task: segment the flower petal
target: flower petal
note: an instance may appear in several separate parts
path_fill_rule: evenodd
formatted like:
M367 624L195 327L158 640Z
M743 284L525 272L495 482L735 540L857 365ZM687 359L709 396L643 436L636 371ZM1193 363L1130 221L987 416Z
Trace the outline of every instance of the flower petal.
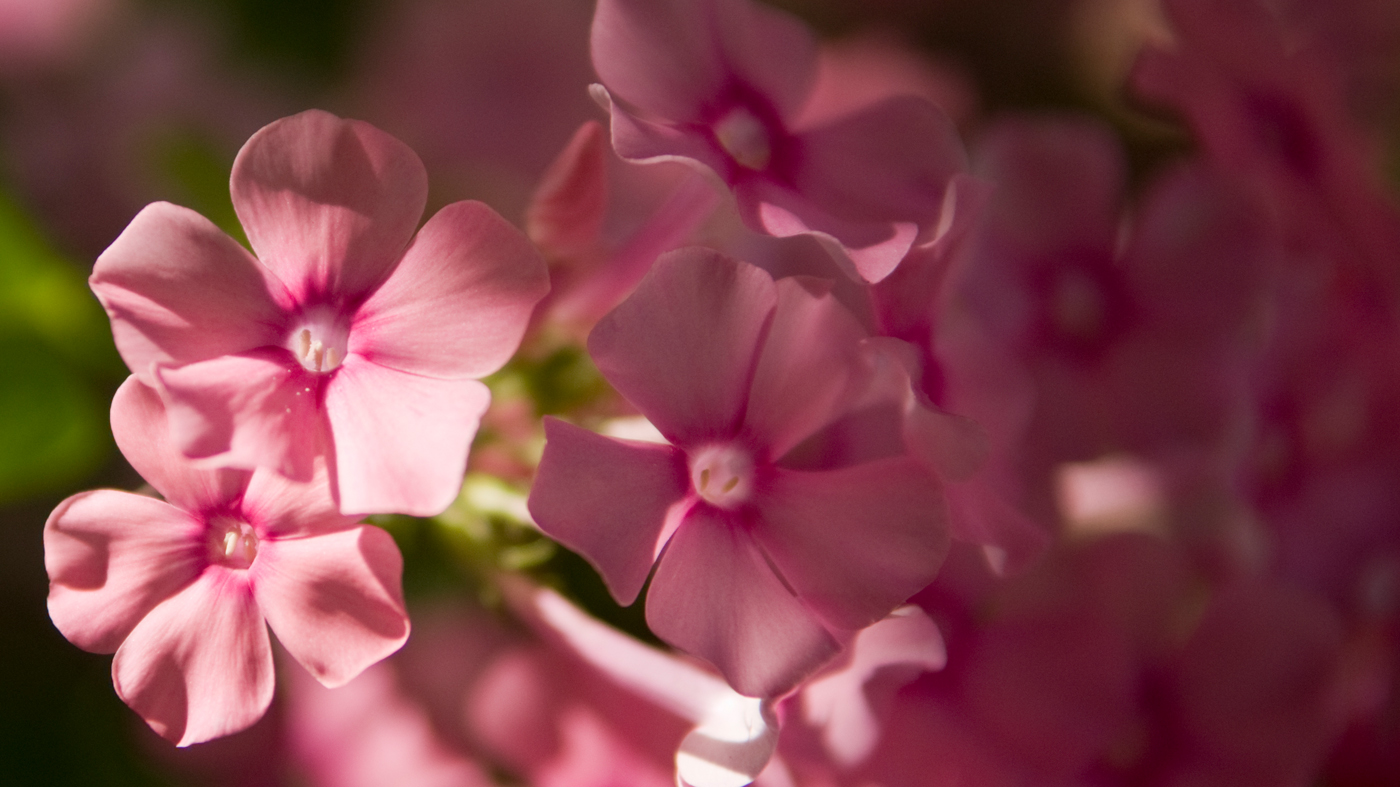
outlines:
M327 687L343 686L370 665L397 651L409 636L409 623L401 591L402 558L392 538L384 531L371 525L302 538L264 540L250 572L254 596L274 633L295 659Z
M144 208L110 247L98 257L89 283L111 318L115 343L131 371L147 384L154 384L153 365L182 365L280 342L285 316L279 302L288 298L281 284L240 245L197 212L159 201Z
M94 490L69 497L54 510L44 528L44 560L50 583L48 610L53 623L68 640L86 651L113 653L142 618L156 605L194 580L203 564L202 525L184 511L154 498L111 490Z
M788 692L840 650L838 643L809 609L784 586L750 536L737 524L707 505L694 507L674 534L661 558L646 601L646 622L662 639L715 665L737 692L752 697L777 697Z
M550 290L548 272L542 257L518 230L481 202L456 202L442 209L425 224L393 273L360 309L350 332L348 351L382 366L406 372L444 378L479 378L500 368L517 349L535 304Z
M776 289L770 276L758 268L734 260L712 250L690 247L662 255L631 296L602 319L589 336L588 349L605 377L671 441L682 448L709 439L731 438L740 423L752 376L757 346L776 303Z
M172 439L188 457L211 460L208 464L248 468L267 467L294 478L309 479L313 472L313 459L324 450L324 426L318 403L321 379L300 368L284 350L269 348L231 355L173 369L160 369L157 374L166 397Z
M721 58L703 2L658 2L654 0L598 0L591 30L591 50L594 67L603 82L623 100L661 118L681 122L698 120L706 104L722 90L729 75Z
M118 388L111 405L111 427L116 444L132 467L170 503L188 511L199 511L234 501L243 493L249 479L248 471L218 468L206 469L191 461L179 448L172 435L165 407L158 393L133 375Z
M489 390L476 380L441 380L388 369L350 354L327 388L325 407L334 444L338 496L342 513L353 514L396 512L418 516L432 516L442 512L457 496L464 476L469 447L490 398Z
M547 534L586 557L598 570L617 602L630 606L640 591L661 548L669 511L684 498L690 485L684 455L672 446L621 440L601 436L556 419L545 418L546 446L529 499L530 514Z
M857 630L876 622L933 580L950 544L945 503L937 483L911 458L890 458L825 472L805 472L778 468L757 502L762 514L754 534L798 596L831 626Z
M313 474L310 482L297 481L266 469L255 471L248 483L240 505L244 517L259 530L260 537L285 538L317 534L355 526L362 517L342 515L332 491L326 457L316 457L313 463Z
M230 183L234 208L258 257L284 282L301 303L332 299L353 302L363 298L386 277L412 236L426 204L427 174L419 158L404 143L364 122L342 119L320 110L310 110L263 127L242 147L234 163Z
M243 572L214 567L207 569L195 582L151 610L116 652L112 666L113 682L119 696L159 734L183 747L248 728L264 714L275 690L272 657L267 631Z
M831 421L854 394L862 340L867 334L850 312L831 295L829 282L789 277L776 282L778 300L774 318L759 355L745 418L745 428L774 460Z

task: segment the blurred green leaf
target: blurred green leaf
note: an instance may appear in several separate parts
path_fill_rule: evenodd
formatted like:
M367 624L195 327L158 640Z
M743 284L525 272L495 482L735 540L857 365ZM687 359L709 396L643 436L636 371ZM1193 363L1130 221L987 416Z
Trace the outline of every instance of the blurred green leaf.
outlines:
M107 406L76 371L39 340L16 338L0 339L0 367L6 371L0 378L0 504L56 490L77 482L95 470L111 448L106 414Z

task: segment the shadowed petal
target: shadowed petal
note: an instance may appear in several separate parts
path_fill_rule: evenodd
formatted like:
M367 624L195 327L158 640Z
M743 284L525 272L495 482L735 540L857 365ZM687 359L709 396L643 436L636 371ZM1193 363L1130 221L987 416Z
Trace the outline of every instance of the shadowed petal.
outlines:
M195 579L204 562L201 524L179 508L150 497L111 490L95 490L72 496L61 503L50 516L44 528L44 560L50 583L48 610L53 623L68 640L86 651L112 653L150 609Z
M703 2L658 2L654 0L599 0L591 29L591 49L594 67L603 82L623 100L661 118L681 122L698 120L705 105L721 91L728 76Z
M320 110L309 110L268 125L253 135L240 151L233 166L230 185L234 207L255 252L302 303L325 295L353 302L368 294L389 272L413 234L427 200L427 175L419 158L402 142L364 122L342 119Z
M318 457L313 461L313 476L309 482L299 482L265 469L254 472L248 483L240 505L241 511L251 524L257 526L262 537L286 538L317 534L355 526L362 517L341 515L333 494L325 457Z
M172 437L165 406L155 390L143 384L133 375L121 385L114 396L111 409L111 426L115 442L131 466L169 502L188 511L198 511L231 502L241 495L249 479L249 471L226 469L208 469L198 466L183 453Z
M264 349L241 354L226 356L174 369L159 369L158 377L165 392L172 439L187 456L236 467L269 467L293 478L310 479L314 457L321 451L323 426L317 399L321 380L299 367L283 349Z
M745 418L745 429L755 436L755 443L764 446L770 459L776 459L831 421L853 393L861 340L867 335L853 315L830 294L830 283L807 279L787 278L777 281L778 305L758 360Z
M708 439L732 437L743 412L758 344L776 302L776 289L770 276L758 268L731 259L715 251L694 247L661 255L631 297L602 319L589 336L588 349L605 377L672 442L683 447Z
M708 506L697 506L686 516L662 556L648 594L646 616L648 624L662 639L715 665L738 693L754 697L777 697L789 691L840 650L838 644L811 612L785 587L747 533Z
M545 418L546 446L529 499L529 511L542 530L588 559L596 567L619 604L630 605L640 591L658 552L669 510L684 497L690 485L684 455L672 446L620 440L602 436L555 419Z
M285 315L277 299L287 299L281 284L240 245L197 212L159 201L144 208L97 260L89 283L111 318L115 343L131 371L148 384L154 384L153 364L177 366L280 342Z
M762 519L754 534L800 597L831 626L855 630L874 623L933 580L949 546L946 508L938 486L912 459L892 458L825 472L804 472L776 468L774 477L758 502Z
M157 733L184 747L245 729L259 719L270 704L274 688L273 662L267 631L243 572L209 567L193 584L156 606L144 617L117 651L111 668L116 691Z
M395 652L408 639L409 623L401 591L402 559L392 537L377 527L363 526L309 537L263 540L255 565L250 568L255 599L276 636L298 662L329 688L345 684L370 665Z
M549 277L544 261L522 233L481 202L457 202L444 208L427 221L388 280L371 296L358 313L349 338L349 351L380 365L410 373L446 378L480 377L498 370L517 349L534 306L549 290Z
M476 380L444 380L422 377L382 367L351 354L328 387L325 406L334 443L340 511L349 514L394 512L429 517L442 512L457 496L463 479L469 447L490 398L489 390Z

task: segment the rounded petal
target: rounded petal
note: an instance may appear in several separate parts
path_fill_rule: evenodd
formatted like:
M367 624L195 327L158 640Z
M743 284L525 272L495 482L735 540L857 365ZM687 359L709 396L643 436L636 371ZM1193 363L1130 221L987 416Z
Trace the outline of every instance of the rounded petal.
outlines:
M151 609L117 651L112 664L113 683L119 696L159 734L183 747L243 730L257 721L270 704L274 688L272 653L266 627L243 572L210 567L190 586Z
M313 472L313 459L324 450L324 426L318 402L322 379L302 369L284 350L267 348L157 372L164 391L173 441L189 457L211 460L208 464L248 468L267 467L294 478L309 479Z
M829 282L789 277L776 282L778 300L771 325L759 355L745 418L745 428L774 460L830 422L854 394L862 341L867 334L852 314L831 295Z
M165 407L158 393L133 375L121 385L114 396L111 408L111 427L116 444L132 467L170 503L188 511L199 511L234 501L242 494L249 481L248 471L228 469L208 469L198 466L181 451L172 434Z
M758 92L786 116L794 115L810 91L815 76L817 52L815 40L802 23L786 13L744 0L599 0L590 37L594 67L607 88L648 114L676 122L699 121L726 89L738 83Z
M817 612L829 626L858 630L879 620L933 580L950 545L946 507L937 484L913 459L891 458L826 472L805 472L778 468L757 502L761 512L754 534L802 601Z
M115 344L131 371L147 384L154 384L153 365L182 365L279 342L285 315L277 299L287 299L281 284L240 245L197 212L159 201L144 208L111 246L98 257L89 283L111 318Z
M655 163L672 161L694 167L698 164L709 170L717 181L723 179L731 166L726 155L706 133L693 126L676 126L650 121L637 116L612 100L606 89L598 88L594 92L601 100L606 99L611 119L611 140L615 151L621 158L636 163Z
M708 249L691 247L661 255L633 294L599 322L588 338L588 350L604 376L672 442L683 447L702 441L732 437L739 425L750 386L758 343L769 321L777 299L774 283L766 272Z
M97 490L77 494L63 501L50 516L44 528L44 560L50 583L48 610L53 623L68 640L82 649L100 653L113 653L150 609L194 580L204 563L201 524L184 511L154 498L112 490Z
M326 390L325 408L334 442L337 490L342 514L393 513L430 517L442 512L458 496L465 472L468 450L490 398L489 390L476 380L439 380L389 369L350 355Z
M657 2L653 0L598 0L591 30L591 50L594 67L604 84L620 98L652 115L672 121L691 121L699 119L705 105L723 89L728 74L717 47L704 4L687 0Z
M544 261L522 233L481 202L456 202L442 209L425 224L393 273L359 310L350 333L348 351L380 365L409 373L446 378L479 378L500 368L516 351L535 305L549 291L549 276Z
M230 187L235 210L257 255L288 287L301 303L320 300L358 301L385 278L411 238L427 201L427 174L420 160L404 143L364 122L341 119L324 111L310 110L271 123L254 134L240 151L233 165Z
M370 665L397 651L409 636L409 622L401 591L402 559L395 542L385 531L371 525L308 537L264 540L250 572L254 595L270 627L292 656L323 684L329 687L344 685Z
M618 603L630 606L640 591L661 548L669 514L685 497L690 485L684 454L672 446L615 439L598 435L554 418L545 418L546 446L529 498L529 512L544 532L587 558L597 569Z
M735 523L708 506L697 506L687 515L663 553L646 601L646 620L653 631L664 640L715 665L735 690L750 697L778 697L788 692L838 652L841 647L810 610L788 590L741 524Z
M541 176L540 182L532 196L525 217L525 227L528 238L547 256L556 261L569 260L591 253L601 241L601 234L608 207L607 141L602 127L596 120L586 120L576 131L570 140Z

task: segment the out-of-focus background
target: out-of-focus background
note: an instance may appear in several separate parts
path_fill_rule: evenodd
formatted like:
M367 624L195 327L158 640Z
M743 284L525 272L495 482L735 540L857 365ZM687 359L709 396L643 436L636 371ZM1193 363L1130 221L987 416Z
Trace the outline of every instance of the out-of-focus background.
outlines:
M48 621L41 530L50 510L66 495L99 485L134 489L140 482L114 449L107 424L107 403L127 372L113 348L107 320L84 282L94 260L146 203L164 199L196 209L236 236L239 232L227 192L228 172L238 148L258 127L312 106L371 122L404 140L423 158L431 178L430 211L457 199L481 199L518 224L536 179L582 121L605 117L588 97L590 0L0 0L0 785L296 784L296 768L279 760L280 695L267 719L246 733L185 751L174 751L120 702L110 685L110 656L86 654L66 642ZM1094 114L1119 130L1138 176L1191 145L1182 128L1124 98L1123 81L1137 47L1163 29L1153 0L781 0L825 37L857 50L874 42L941 104L969 136L988 118L1013 110L1073 109ZM1357 30L1334 18L1335 35L1372 64L1353 81L1355 114L1391 141L1400 105L1391 99L1400 80L1400 13L1392 26ZM411 612L467 585L438 563L431 544L401 532Z

